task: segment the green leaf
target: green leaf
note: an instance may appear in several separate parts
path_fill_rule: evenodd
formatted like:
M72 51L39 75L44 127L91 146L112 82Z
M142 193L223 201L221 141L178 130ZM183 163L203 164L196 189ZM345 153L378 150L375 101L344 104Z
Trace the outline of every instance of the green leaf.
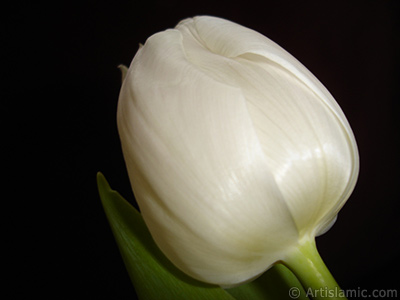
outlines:
M238 300L250 300L281 299L288 299L308 300L306 293L296 276L285 266L281 264L277 264L254 281L226 290Z
M163 255L154 242L139 212L115 191L111 189L104 176L98 172L97 177L98 187L103 206L130 277L133 283L139 299L148 300L153 300L166 299L177 300L181 299L206 300L214 299L219 300L231 300L235 299L228 293L219 287L202 283L189 277L179 270Z
M205 300L266 300L291 299L289 290L300 291L298 299L308 299L305 292L300 283L292 272L283 265L276 265L254 281L237 287L225 290L219 287L200 282L188 276L175 267L164 255L155 244L139 212L117 192L111 189L104 176L98 172L97 180L100 197L106 214L126 267L139 298L143 300L150 300L169 299L178 300L182 299Z

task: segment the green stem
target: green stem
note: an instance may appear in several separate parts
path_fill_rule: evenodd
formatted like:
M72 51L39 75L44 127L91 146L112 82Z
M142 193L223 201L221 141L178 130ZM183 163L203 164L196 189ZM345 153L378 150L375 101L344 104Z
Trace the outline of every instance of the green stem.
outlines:
M295 274L303 286L306 292L306 296L307 296L315 300L340 299L346 299L344 291L340 289L337 283L329 271L318 253L314 239L309 239L302 243L287 256L283 263Z

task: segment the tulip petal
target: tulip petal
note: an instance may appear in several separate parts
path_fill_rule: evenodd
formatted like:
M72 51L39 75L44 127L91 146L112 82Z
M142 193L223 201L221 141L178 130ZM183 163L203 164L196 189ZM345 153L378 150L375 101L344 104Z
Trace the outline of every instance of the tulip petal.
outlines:
M182 21L177 28L183 33L186 55L191 61L217 81L238 87L246 100L246 104L269 167L292 213L301 235L321 233L325 230L349 196L354 187L358 172L358 152L352 131L342 111L328 91L306 68L287 52L269 39L254 31L226 20L210 17L197 17Z
M351 175L352 165L351 144L348 143L346 132L336 118L321 100L309 89L284 69L269 63L264 66L261 62L253 63L248 61L252 74L248 71L242 84L254 125L271 169L283 195L291 210L301 234L314 230L324 217L331 214L334 206L346 200L342 196L347 186ZM247 65L242 60L240 66Z
M183 45L183 34L177 30L168 30L149 38L134 59L122 86L118 110L118 125L124 154L133 189L144 219L155 241L170 260L180 269L197 279L225 286L241 283L259 275L281 258L285 249L297 242L298 236L296 225L268 164L248 112L246 100L240 89L214 79L189 60Z

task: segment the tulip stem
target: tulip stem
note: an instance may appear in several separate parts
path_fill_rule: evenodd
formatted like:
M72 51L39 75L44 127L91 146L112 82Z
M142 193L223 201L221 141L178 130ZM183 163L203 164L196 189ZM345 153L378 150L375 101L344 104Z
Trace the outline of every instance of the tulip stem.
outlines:
M318 253L314 238L299 245L283 262L297 277L303 286L307 297L315 300L330 299L347 299L343 290L339 286L329 271ZM297 296L294 292L291 296Z

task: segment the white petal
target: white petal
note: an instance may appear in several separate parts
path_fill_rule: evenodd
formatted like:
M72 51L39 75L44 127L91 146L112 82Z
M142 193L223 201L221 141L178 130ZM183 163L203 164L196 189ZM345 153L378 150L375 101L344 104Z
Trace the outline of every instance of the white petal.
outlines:
M188 60L188 54L183 50L182 33L175 29L152 36L138 52L123 83L118 110L118 123L124 154L133 188L143 216L155 241L171 261L188 274L200 280L222 285L236 284L258 275L282 257L284 249L298 240L296 226L268 165L247 110L247 105L241 90L218 81Z
M323 223L319 224L319 226L316 230L316 236L319 236L325 234L335 223L337 219L337 213L333 218L329 220L325 223Z
M354 187L358 172L358 153L353 134L347 121L339 106L323 85L299 62L275 43L256 32L226 20L210 17L197 17L182 21L178 27L187 38L183 40L187 57L214 79L240 88L247 102L247 106L266 157L267 162L292 213L301 234L314 234L323 229L336 214L347 199Z

